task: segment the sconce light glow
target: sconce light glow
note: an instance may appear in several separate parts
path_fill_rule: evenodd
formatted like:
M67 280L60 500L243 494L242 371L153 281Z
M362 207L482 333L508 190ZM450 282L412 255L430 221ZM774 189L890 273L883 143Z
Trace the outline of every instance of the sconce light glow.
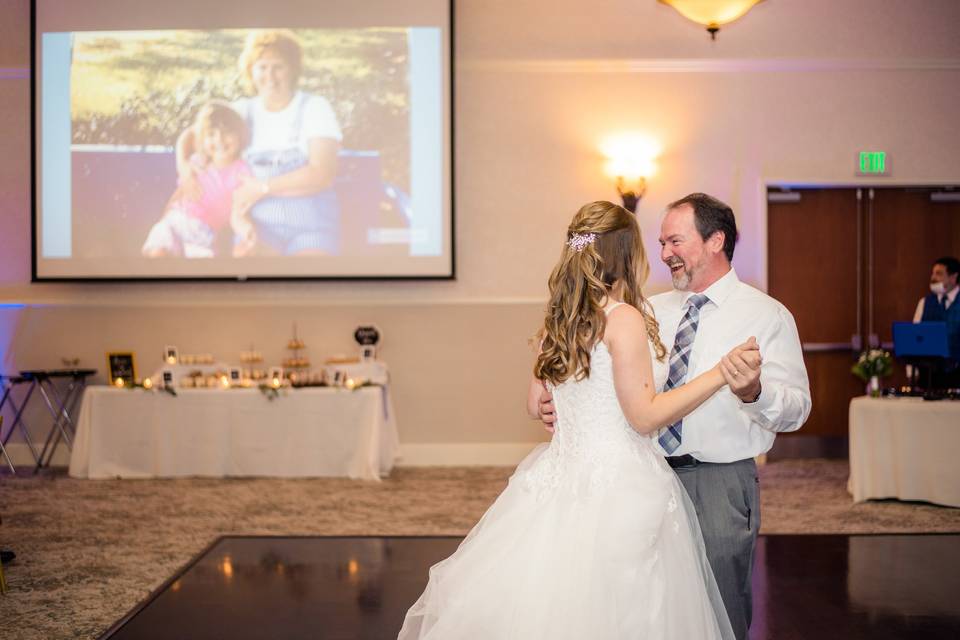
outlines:
M607 138L601 145L601 151L608 158L605 168L606 173L616 180L616 188L623 201L623 206L635 214L639 201L645 193L647 186L647 179L657 173L655 160L661 151L660 144L651 137L638 133L624 133Z
M649 178L656 173L656 165L655 160L661 152L661 146L656 140L643 134L627 133L612 136L604 140L600 147L601 152L607 159L605 169L608 176L612 178L622 178L628 181L637 179L641 177Z

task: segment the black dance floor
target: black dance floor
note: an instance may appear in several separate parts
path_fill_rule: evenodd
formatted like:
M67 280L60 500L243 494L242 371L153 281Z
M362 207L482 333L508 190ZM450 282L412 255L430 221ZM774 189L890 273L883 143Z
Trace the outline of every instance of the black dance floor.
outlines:
M425 586L429 566L452 553L461 538L437 537L221 537L101 637L115 640L175 638L248 640L266 638L342 640L377 640L395 638L406 611ZM960 638L960 535L761 536L757 550L754 577L754 618L750 640L820 640L866 638L873 640L920 638L927 640Z

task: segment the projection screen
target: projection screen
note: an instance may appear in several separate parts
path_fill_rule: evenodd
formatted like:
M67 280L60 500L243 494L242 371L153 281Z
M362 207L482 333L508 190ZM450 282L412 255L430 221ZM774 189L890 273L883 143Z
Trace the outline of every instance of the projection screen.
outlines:
M451 0L230 0L33 0L33 274L35 280L330 278L453 278Z

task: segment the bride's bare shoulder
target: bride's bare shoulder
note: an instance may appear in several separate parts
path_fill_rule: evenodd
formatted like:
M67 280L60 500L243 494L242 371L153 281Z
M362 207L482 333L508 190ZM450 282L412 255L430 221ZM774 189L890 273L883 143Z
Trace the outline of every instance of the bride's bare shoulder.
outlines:
M646 330L643 315L639 310L628 304L621 304L608 312L603 341L609 346L615 343L628 343L634 340L646 340Z

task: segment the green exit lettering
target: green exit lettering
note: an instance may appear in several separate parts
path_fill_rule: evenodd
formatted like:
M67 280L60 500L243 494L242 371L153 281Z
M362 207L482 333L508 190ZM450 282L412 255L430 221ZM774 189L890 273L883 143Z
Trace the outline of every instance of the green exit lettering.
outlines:
M881 151L864 151L859 153L859 160L858 173L864 175L872 175L885 174L887 170L886 153Z

